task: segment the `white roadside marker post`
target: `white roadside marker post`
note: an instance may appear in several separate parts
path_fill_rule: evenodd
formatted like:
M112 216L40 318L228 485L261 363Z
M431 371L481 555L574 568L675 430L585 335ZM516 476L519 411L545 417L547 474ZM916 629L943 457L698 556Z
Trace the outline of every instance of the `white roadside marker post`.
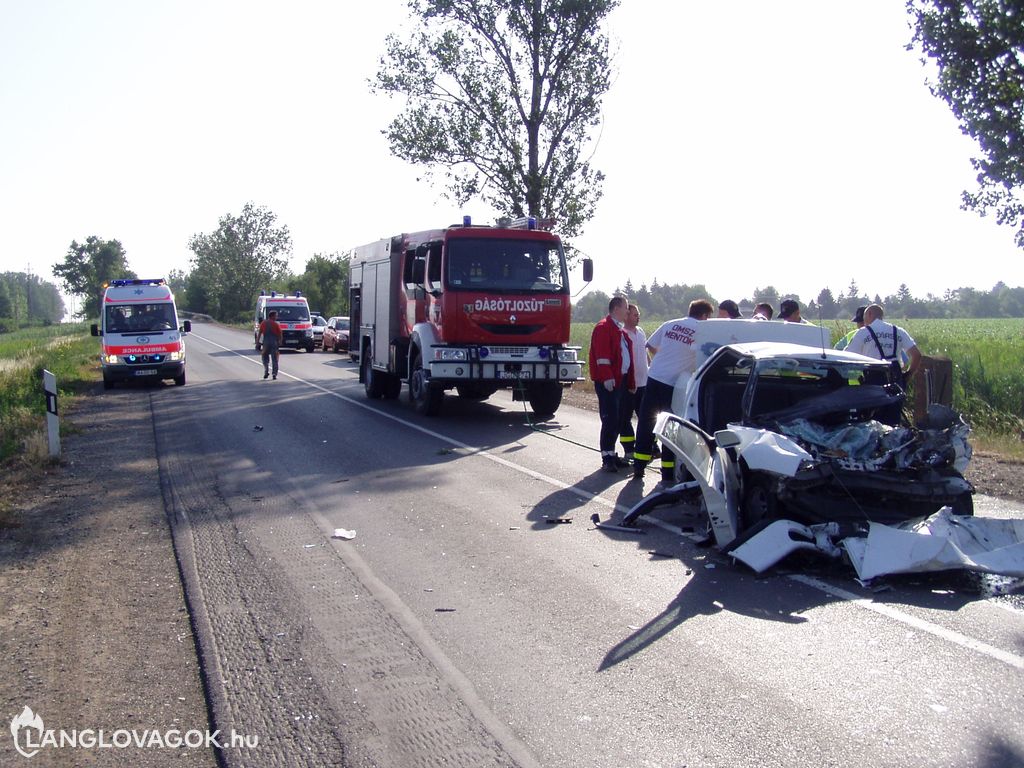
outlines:
M51 371L43 370L43 384L46 401L48 442L50 457L60 456L60 443L56 377Z

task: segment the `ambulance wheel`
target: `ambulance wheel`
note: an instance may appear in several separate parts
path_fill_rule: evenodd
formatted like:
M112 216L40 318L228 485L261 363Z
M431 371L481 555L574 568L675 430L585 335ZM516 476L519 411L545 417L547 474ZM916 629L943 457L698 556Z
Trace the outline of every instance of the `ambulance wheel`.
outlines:
M106 391L113 388L114 384L113 380L110 379L105 376L103 378L103 386Z
M363 359L362 370L362 375L364 386L366 396L370 399L379 399L383 396L384 392L383 384L382 380L383 376L377 372L373 370L371 355L365 354Z
M527 395L531 408L537 418L545 419L552 417L559 407L562 399L562 386L557 382L544 382L530 385Z
M417 352L413 362L412 371L409 382L409 396L414 408L417 412L427 416L437 416L440 412L444 394L443 389L429 381L423 368L421 355Z
M261 347L262 345L258 342L256 342L254 346L256 352L257 350L257 352L261 351Z
M181 374L173 379L175 386L184 386L186 383L186 375L184 371Z

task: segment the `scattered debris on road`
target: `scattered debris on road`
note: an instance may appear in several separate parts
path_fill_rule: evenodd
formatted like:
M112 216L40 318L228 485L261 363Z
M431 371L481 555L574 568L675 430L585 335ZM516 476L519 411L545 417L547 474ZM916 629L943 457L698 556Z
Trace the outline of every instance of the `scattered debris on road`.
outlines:
M331 538L337 539L350 540L356 538L356 531L342 528L335 528Z

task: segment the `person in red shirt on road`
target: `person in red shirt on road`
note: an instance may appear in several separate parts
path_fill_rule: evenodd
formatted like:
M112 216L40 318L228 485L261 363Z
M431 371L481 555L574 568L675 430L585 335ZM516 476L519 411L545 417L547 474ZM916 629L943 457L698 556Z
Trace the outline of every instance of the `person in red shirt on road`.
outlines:
M279 368L279 355L280 347L283 342L283 331L277 320L277 310L271 310L268 314L266 319L261 322L259 328L259 336L261 340L261 353L264 370L264 380L270 376L270 362L272 358L272 366L273 380L277 379Z
M597 393L601 423L600 442L603 470L616 473L619 466L628 466L628 460L616 456L615 447L620 425L620 405L623 393L627 391L631 393L636 391L631 338L621 330L627 314L628 302L624 296L615 296L609 303L609 314L593 328L589 353L589 371Z

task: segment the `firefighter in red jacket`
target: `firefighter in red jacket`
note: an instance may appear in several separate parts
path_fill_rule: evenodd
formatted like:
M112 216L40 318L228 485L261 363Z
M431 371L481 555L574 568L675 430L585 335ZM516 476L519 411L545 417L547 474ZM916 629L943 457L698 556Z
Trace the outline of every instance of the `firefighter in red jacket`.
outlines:
M589 370L597 394L601 421L600 446L603 470L616 473L619 466L628 466L629 462L625 458L616 456L615 447L620 426L619 407L623 391L635 392L636 387L632 362L631 339L622 330L628 307L628 300L620 295L610 299L608 316L594 326L592 333L589 355Z

